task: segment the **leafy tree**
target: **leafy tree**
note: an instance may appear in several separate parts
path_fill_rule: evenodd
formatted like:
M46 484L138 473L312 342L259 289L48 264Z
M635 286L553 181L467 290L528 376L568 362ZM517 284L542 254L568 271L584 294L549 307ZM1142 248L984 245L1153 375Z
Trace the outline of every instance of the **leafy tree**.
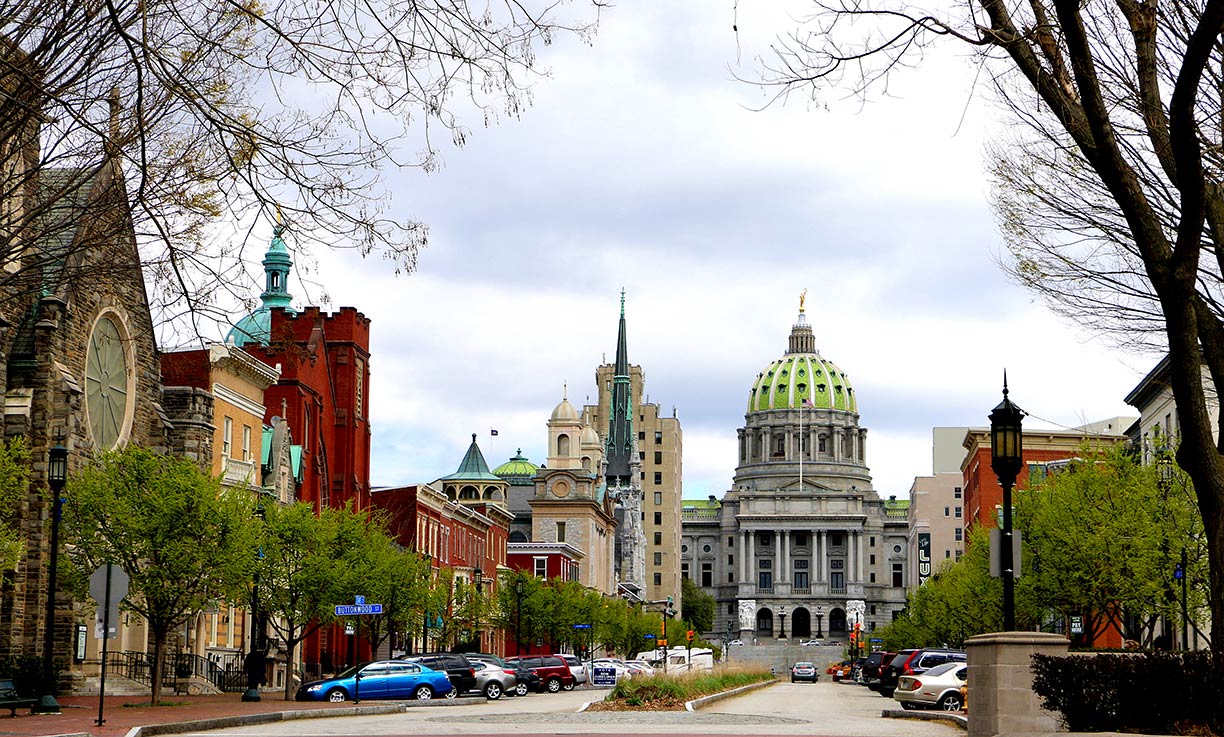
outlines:
M706 593L690 579L682 576L681 609L681 617L690 624L692 628L700 632L707 632L712 629L715 615L716 603L713 597Z
M11 570L15 568L24 552L23 537L20 530L16 529L11 525L18 519L18 507L25 498L29 483L29 453L22 439L18 437L0 445L0 521L0 563L0 572Z
M108 562L119 565L131 579L125 606L146 619L152 639L152 701L160 701L163 657L169 632L216 597L238 598L249 579L255 559L256 539L251 495L245 491L222 491L219 483L190 461L158 455L147 449L131 446L119 451L101 453L75 478L69 481L64 521L70 554L78 567L88 571Z
M1171 591L1174 563L1170 541L1179 545L1202 540L1200 518L1184 483L1171 479L1162 484L1156 465L1142 465L1137 458L1120 448L1093 454L1085 447L1080 456L1090 459L1047 477L1034 489L1017 494L1018 527L1025 532L1026 549L1022 585L1036 606L1052 614L1073 613L1083 616L1085 636L1091 641L1112 627L1125 632L1128 615L1138 615L1152 624L1157 616L1176 618L1177 602ZM1191 559L1201 571L1202 559L1196 555Z
M1208 399L1224 390L1224 312L1220 308L1224 273L1224 144L1220 110L1224 109L1224 47L1217 42L1224 29L1224 0L1089 3L1061 0L1008 3L992 0L926 7L902 0L842 1L819 3L801 28L775 46L779 60L765 69L763 83L776 86L780 96L804 89L815 95L846 82L863 95L888 83L889 71L913 63L926 47L942 39L974 50L1012 126L998 143L999 159L994 168L1002 231L1013 253L1016 278L1067 314L1101 329L1118 329L1122 343L1149 342L1167 347L1171 388L1178 410L1181 436L1176 459L1190 477L1206 532L1212 621L1224 623L1224 461ZM1224 655L1224 638L1213 638L1212 650Z
M343 601L346 593L343 526L352 523L353 513L346 509L323 508L317 516L311 503L297 503L286 506L271 505L266 508L256 573L256 589L260 610L268 616L269 625L286 643L287 663L294 665L296 646L322 625L334 620L334 606ZM292 695L292 678L286 678L284 694L287 701Z
M63 227L63 203L81 207L80 188L110 160L128 178L128 206L156 285L149 295L161 300L165 319L203 310L224 321L226 308L211 292L241 283L242 249L229 246L236 238L213 227L222 218L246 221L259 212L269 221L279 203L304 248L351 248L391 259L397 271L412 269L428 234L425 224L399 216L387 206L383 172L413 166L429 172L439 166L440 140L460 147L471 134L460 113L472 114L482 125L518 116L528 104L530 85L545 73L537 59L538 48L564 32L589 37L594 27L563 3L506 1L480 4L386 0L358 5L297 0L273 3L178 0L66 0L53 6L30 0L0 0L0 122L1 200L20 206L0 208L0 258L13 267L0 274L0 291L39 288L38 272L72 263L71 254L34 249ZM51 167L65 175L53 181L39 175ZM88 232L70 248L88 248Z
M428 563L421 557L396 545L390 538L377 531L372 531L372 540L363 563L356 569L362 572L360 590L368 592L367 601L383 604L383 614L363 617L364 632L372 651L376 651L392 633L420 632L425 600L429 587Z

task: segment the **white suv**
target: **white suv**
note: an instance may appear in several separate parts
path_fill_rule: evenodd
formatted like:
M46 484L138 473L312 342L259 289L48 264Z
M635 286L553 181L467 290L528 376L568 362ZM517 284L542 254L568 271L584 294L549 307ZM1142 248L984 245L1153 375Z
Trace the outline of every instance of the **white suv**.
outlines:
M570 672L574 677L574 684L570 685L566 690L571 690L576 685L581 685L587 683L588 678L584 664L578 657L572 654L557 654L555 657L561 658L569 668Z

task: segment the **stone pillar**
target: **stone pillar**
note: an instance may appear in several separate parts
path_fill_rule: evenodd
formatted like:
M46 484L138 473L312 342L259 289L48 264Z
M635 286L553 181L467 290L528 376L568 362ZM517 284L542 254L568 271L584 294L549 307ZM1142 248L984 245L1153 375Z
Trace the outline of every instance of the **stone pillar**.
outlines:
M990 737L1002 733L1053 733L1060 730L1056 715L1041 708L1040 700L1032 688L1031 655L1037 654L1066 656L1070 642L1062 635L1033 632L1001 632L973 636L965 642L968 660L969 700L968 737Z
M746 575L746 580L755 587L758 582L753 574L755 569L754 560L754 535L753 531L749 530L745 532L745 539Z
M791 533L788 529L779 531L780 543L780 561L778 574L779 578L776 584L789 584L791 580L790 571L790 547Z
M866 562L864 538L863 530L856 531L857 551L857 564L860 583L867 583L869 577L866 573Z
M830 579L829 572L828 537L826 530L820 530L820 564L822 581L827 583Z
M834 428L831 440L833 446L833 450L832 454L834 461L838 461L842 460L842 442L843 432L841 428Z

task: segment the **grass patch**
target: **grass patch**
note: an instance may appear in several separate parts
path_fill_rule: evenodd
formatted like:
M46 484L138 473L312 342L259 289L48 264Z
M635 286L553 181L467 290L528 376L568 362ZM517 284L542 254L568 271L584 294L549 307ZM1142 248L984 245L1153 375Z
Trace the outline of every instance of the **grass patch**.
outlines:
M760 682L773 680L774 676L768 670L728 668L720 670L672 675L662 674L621 680L602 703L592 705L592 710L683 710L685 702L701 697Z

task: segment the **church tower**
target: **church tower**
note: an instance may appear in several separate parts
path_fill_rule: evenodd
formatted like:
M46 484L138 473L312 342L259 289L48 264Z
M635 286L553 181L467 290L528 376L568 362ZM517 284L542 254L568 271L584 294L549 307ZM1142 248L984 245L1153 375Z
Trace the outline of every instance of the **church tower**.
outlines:
M620 585L636 596L646 598L646 538L642 523L642 475L637 436L634 431L635 402L627 354L627 345L625 311L625 295L622 289L617 348L608 407L608 431L604 464L604 473L609 495L616 500L618 521L616 546L617 574Z

